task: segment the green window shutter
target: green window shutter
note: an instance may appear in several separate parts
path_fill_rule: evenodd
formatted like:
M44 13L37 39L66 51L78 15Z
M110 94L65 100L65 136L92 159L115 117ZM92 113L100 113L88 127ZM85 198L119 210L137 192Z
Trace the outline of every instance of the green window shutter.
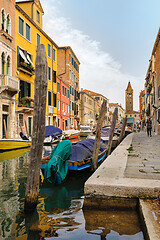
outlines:
M23 34L24 32L24 23L23 18L22 20L19 16L19 32L21 35L25 35Z
M27 23L26 26L26 39L30 41L30 27Z
M39 46L40 42L40 36L41 35L37 34L37 48Z
M55 61L55 49L53 47L53 61Z

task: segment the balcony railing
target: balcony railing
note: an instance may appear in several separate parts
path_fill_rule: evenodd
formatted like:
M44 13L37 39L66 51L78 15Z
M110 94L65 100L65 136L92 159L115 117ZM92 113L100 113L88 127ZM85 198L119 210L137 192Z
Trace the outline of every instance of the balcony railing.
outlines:
M34 67L24 62L20 62L19 64L18 62L18 70L22 71L30 75L34 75L34 69L35 71Z
M25 108L33 108L34 106L34 99L33 99L30 97L26 97L28 96L24 97L21 99L19 101L18 107Z
M11 76L7 75L2 75L1 73L0 78L0 90L2 91L7 90L13 93L13 95L17 93L17 91L18 93L20 89L19 88L19 80Z
M53 114L53 106L48 106L48 112L49 114Z

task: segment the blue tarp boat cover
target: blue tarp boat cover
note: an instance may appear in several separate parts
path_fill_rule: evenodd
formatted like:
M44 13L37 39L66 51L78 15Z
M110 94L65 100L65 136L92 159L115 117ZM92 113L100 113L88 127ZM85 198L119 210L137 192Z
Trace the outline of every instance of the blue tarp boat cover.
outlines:
M45 137L49 137L50 136L55 137L59 135L62 135L62 130L57 127L56 127L52 125L48 126L46 126L45 129Z
M110 128L102 128L101 137L109 137L110 133Z
M80 141L74 144L72 144L72 155L69 160L71 161L75 161L80 162L85 160L91 157L92 157L93 153L95 140L93 139L86 139L81 141ZM101 151L99 152L103 152L105 150L106 146L103 142L104 141L101 141L99 150Z
M67 174L68 168L68 160L70 159L72 152L72 144L70 140L64 140L57 144L53 149L46 167L45 166L44 173L44 178L55 185L59 185L65 178Z

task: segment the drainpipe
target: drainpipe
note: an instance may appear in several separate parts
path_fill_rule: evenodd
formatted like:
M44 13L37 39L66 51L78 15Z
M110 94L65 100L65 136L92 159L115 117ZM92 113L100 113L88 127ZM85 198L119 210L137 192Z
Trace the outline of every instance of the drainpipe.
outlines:
M31 17L33 21L33 10L34 0L31 7Z

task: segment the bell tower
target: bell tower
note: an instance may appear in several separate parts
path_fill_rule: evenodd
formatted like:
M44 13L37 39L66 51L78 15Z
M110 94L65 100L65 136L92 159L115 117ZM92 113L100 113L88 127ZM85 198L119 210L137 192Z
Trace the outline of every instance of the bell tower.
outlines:
M133 110L133 89L132 89L130 81L129 82L127 88L125 92L126 92L126 96L125 94L126 98L126 114L128 112L132 112Z

